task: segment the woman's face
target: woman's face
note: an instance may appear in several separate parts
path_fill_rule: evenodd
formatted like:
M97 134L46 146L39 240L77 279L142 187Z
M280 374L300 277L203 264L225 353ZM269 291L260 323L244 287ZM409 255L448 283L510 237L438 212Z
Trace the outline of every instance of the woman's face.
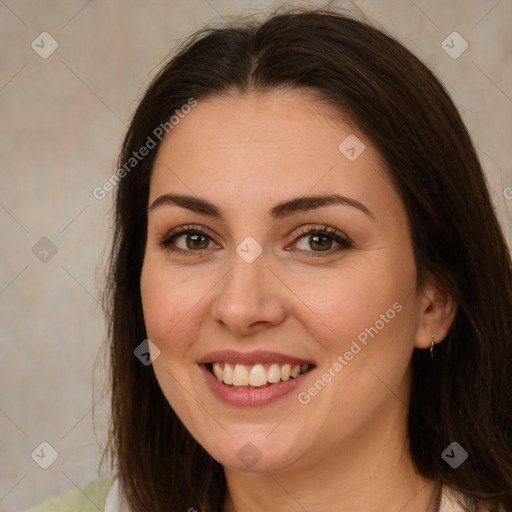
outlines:
M383 169L381 159L369 140L355 127L327 115L309 93L293 91L229 96L200 100L161 143L151 178L147 243L141 278L142 301L148 337L155 346L153 368L164 395L192 435L223 465L238 469L277 470L319 462L336 453L348 455L371 442L404 434L411 373L409 362L422 325L422 297L416 292L416 272L405 212Z

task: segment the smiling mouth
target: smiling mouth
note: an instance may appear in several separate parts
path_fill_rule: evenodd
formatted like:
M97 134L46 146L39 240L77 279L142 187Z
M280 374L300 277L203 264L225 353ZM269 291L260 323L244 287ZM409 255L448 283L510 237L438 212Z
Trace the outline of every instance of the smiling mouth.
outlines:
M218 381L230 387L236 388L259 389L269 387L277 383L295 379L312 370L315 366L307 363L295 364L286 363L282 365L278 363L247 365L224 362L215 362L206 364L207 369L216 377Z

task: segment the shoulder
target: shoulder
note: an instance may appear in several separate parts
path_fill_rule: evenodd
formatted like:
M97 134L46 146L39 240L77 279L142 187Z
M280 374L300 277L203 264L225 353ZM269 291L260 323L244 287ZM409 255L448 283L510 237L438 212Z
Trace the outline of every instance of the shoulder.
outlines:
M26 512L93 512L104 511L106 499L115 477L116 476L113 475L90 481L79 488L71 489L63 492L55 498L46 501L40 505Z

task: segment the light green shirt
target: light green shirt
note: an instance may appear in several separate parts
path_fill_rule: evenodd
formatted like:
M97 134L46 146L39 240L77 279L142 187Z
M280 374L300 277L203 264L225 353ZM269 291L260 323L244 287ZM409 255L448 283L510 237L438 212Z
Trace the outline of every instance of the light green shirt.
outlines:
M106 498L114 478L114 475L91 481L87 483L78 489L72 489L63 492L55 498L51 499L36 507L26 512L93 512L104 511Z

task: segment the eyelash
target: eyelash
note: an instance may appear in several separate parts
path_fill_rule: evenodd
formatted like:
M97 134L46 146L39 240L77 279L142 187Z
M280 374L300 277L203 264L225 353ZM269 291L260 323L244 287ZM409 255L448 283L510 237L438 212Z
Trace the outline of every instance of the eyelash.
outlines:
M317 227L307 229L299 233L292 243L295 243L307 235L317 235L326 236L332 239L341 246L334 249L330 249L326 251L310 251L299 249L300 252L309 253L306 257L323 257L331 255L345 249L353 248L352 240L345 234L341 234L335 229L326 225L322 225ZM212 237L208 233L193 226L185 226L177 232L171 232L164 235L159 242L159 246L169 251L187 256L195 256L208 249L203 249L198 251L190 250L184 250L173 246L172 244L176 238L182 235L193 234L198 234L207 238L213 241Z

